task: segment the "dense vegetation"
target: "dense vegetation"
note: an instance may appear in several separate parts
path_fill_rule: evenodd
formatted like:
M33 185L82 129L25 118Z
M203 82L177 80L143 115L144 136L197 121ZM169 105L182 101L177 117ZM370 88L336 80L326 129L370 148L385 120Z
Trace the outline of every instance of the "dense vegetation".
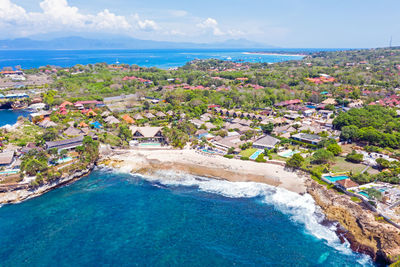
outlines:
M333 122L334 126L342 131L341 136L342 140L364 141L371 145L375 145L383 147L400 148L400 121L394 109L377 106L366 106L368 107L357 109L352 109L348 112L339 114Z

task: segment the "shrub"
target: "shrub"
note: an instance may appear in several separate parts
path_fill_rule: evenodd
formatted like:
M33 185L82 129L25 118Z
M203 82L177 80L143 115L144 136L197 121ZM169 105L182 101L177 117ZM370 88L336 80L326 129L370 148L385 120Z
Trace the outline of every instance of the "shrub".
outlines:
M294 168L296 169L301 168L302 164L303 166L304 159L299 153L295 153L291 158L287 160L286 165L286 167L290 168Z
M342 151L342 150L340 146L341 145L335 144L330 144L327 148L327 150L331 152L336 156L338 156Z
M260 156L259 154L255 161L258 162L260 162L265 163L266 161L264 158L264 154L260 154Z
M224 155L224 157L229 159L233 159L235 157L233 155L227 154L228 155Z
M249 157L242 156L240 159L243 160L249 160Z
M359 163L363 161L363 156L364 155L356 153L353 149L353 151L351 153L346 156L346 160L354 163Z
M311 161L314 163L318 164L322 164L330 162L334 158L334 154L331 152L327 150L323 149L318 149L313 155Z
M357 197L353 197L355 196L351 197L351 200L357 203L358 203L362 201Z

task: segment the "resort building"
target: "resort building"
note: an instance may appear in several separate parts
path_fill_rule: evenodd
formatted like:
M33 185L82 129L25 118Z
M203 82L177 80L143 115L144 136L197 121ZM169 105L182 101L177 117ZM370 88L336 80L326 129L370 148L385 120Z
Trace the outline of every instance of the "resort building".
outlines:
M305 143L316 145L318 145L322 140L320 136L312 134L300 133L291 136L292 139Z
M54 148L58 150L59 151L63 150L67 150L75 148L82 145L83 143L83 136L73 138L59 141L49 141L45 143L45 146L47 150L53 149Z
M345 180L340 180L335 183L335 185L339 188L344 191L350 190L354 190L354 189L358 188L359 184L358 184L350 179L343 179Z
M162 143L166 143L165 137L162 133L162 127L141 127L131 126L130 129L132 132L133 137L131 138L134 140L142 142L142 141L146 141Z
M240 140L240 136L236 135L237 136L230 136L223 138L216 138L213 144L219 149L226 151L233 147L235 149L237 149L237 152L240 152L239 146L245 143L245 141Z
M259 149L273 149L277 143L278 144L280 141L280 140L269 135L266 135L258 139L253 143L253 147Z
M0 167L7 167L11 165L13 161L14 157L14 151L7 151L0 153Z
M41 112L32 113L29 115L29 119L34 123L36 124L37 123L41 121L46 118L50 117L50 116L52 112L50 111L39 111Z
M118 119L113 116L109 116L103 120L108 124L119 124L120 122Z
M63 133L64 135L69 136L77 136L82 135L85 133L80 129L79 129L72 127L70 127L66 129Z

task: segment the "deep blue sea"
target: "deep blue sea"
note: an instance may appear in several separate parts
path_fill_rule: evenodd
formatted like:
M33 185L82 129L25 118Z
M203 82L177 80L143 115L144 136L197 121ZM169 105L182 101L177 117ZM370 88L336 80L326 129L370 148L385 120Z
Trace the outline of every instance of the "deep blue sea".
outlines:
M10 66L15 66L20 65L23 69L36 68L41 66L52 65L64 67L73 66L77 64L92 64L100 62L105 62L111 64L117 61L126 64L135 64L145 67L157 67L167 69L167 68L183 66L188 62L195 59L204 59L213 58L238 62L242 61L249 62L263 62L272 63L290 60L301 60L303 56L290 55L252 54L246 52L255 50L30 50L0 50L0 68ZM277 50L270 50L271 53L282 52L300 53L304 52L317 51L312 49L281 49Z
M19 116L24 116L24 117L28 116L29 112L22 110L14 110L16 111L10 110L0 110L0 127L1 127L8 124L11 125L15 124L16 123Z
M170 173L160 173L161 179L155 178L149 179L127 174L99 170L73 184L57 189L37 198L15 205L6 205L0 208L0 266L233 266L367 266L373 263L365 256L351 252L346 244L341 244L333 231L318 223L323 218L309 195L301 196L287 191L256 183L232 183Z

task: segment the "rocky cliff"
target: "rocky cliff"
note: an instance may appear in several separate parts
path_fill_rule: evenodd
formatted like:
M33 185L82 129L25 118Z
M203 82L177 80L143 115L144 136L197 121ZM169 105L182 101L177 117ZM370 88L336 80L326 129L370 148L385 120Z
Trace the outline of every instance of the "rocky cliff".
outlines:
M322 209L326 215L328 220L338 221L341 226L337 231L342 240L345 238L349 241L353 250L362 253L370 255L375 261L386 262L390 263L396 261L400 254L400 230L385 221L377 220L379 215L371 211L362 203L357 203L351 200L349 196L340 194L333 190L328 190L323 186L312 180L307 181L308 193L312 195L317 203Z
M84 176L88 175L94 167L94 164L89 166L86 170L79 171L65 177L63 177L49 183L44 184L40 186L32 188L33 187L26 187L20 188L16 187L4 192L0 192L0 204L16 203L35 197L39 196L55 188L59 187L63 185L68 184L77 180Z

